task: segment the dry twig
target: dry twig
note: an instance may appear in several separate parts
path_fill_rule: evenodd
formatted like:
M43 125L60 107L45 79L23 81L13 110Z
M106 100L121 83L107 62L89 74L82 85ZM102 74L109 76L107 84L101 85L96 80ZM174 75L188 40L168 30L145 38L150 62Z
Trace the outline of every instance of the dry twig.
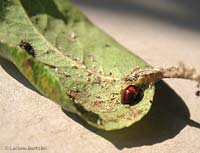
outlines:
M200 87L200 73L197 72L196 69L185 66L183 63L180 63L177 67L163 68L151 68L143 69L137 68L132 71L128 76L124 78L126 82L127 81L133 82L136 84L141 84L141 83L150 85L154 84L158 81L165 78L179 78L193 80L198 82L197 88L198 87Z

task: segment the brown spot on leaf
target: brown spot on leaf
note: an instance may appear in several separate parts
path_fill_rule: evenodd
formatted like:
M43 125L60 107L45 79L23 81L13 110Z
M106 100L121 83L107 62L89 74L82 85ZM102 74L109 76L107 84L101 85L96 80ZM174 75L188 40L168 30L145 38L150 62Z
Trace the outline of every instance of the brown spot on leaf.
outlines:
M136 117L141 115L143 112L142 110L136 110L138 111L134 110L133 109L133 113L132 111L129 116L125 117L129 120L132 120L136 118Z
M96 101L93 103L94 107L101 107L102 103L101 105L102 101Z
M64 76L67 77L71 77L71 75L66 73L67 72L64 72Z
M101 98L98 94L96 97L97 98Z
M29 59L25 61L22 65L24 69L28 69L32 64L33 63L32 59Z
M52 69L58 68L55 66L50 64L44 63L44 64L50 68L54 68Z
M50 50L47 50L43 53L48 54L50 53Z
M101 82L101 78L97 76L96 78L95 76L95 79L93 83L94 84L100 84Z
M110 45L109 44L105 44L105 47L110 47Z
M92 74L93 73L89 72L88 71L87 76L91 76Z
M89 78L85 79L88 81L91 81L91 79Z
M79 98L78 92L80 91L76 90L70 90L68 94L68 95L71 99L73 101L76 103L78 103L77 99Z

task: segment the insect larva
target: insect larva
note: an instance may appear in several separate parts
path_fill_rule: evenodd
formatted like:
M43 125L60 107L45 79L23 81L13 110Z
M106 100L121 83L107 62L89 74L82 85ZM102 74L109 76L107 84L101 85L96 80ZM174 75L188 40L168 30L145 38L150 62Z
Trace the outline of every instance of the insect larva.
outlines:
M24 49L25 51L33 57L35 57L35 51L30 42L26 40L21 40L19 43L20 48Z

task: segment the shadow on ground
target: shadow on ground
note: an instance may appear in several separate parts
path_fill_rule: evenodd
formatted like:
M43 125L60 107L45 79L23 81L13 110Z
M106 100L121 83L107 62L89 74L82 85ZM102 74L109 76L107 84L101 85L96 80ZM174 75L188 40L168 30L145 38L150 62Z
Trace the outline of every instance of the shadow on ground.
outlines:
M38 90L24 77L16 67L16 66L9 61L4 59L0 57L0 66L11 76L24 85L28 88L40 94Z
M200 22L199 18L200 10L200 1L198 0L169 0L165 1L151 0L83 0L72 0L73 3L79 6L82 6L88 8L98 9L103 10L101 11L107 10L119 13L124 13L132 15L137 15L141 17L145 17L155 19L164 22L176 25L180 27L187 28L194 30L200 30ZM104 17L109 19L109 16Z
M99 130L90 126L81 119L81 118L74 114L66 112L65 113L72 118L93 132L103 137L108 140L115 145L118 149L129 148L137 146L148 145L152 145L174 137L187 125L194 126L192 127L200 128L200 123L191 120L189 111L183 100L167 85L161 80L156 86L156 93L154 99L153 105L150 111L142 120L128 128L120 130L112 131L106 132L108 131Z
M167 139L173 138L175 136L187 125L194 126L192 127L200 128L200 124L194 121L190 120L190 114L188 109L183 100L168 86L164 82L160 81L156 86L157 91L156 92L152 108L148 114L140 121L132 126L121 130L111 131L107 132L107 131L100 130L90 126L78 116L72 113L66 112L65 113L74 120L78 122L91 131L103 137L108 140L112 143L119 149L135 147L135 146L150 145L161 142ZM30 89L35 91L39 93L26 79L18 70L13 64L6 60L0 58L0 64L3 69L10 75L18 81Z

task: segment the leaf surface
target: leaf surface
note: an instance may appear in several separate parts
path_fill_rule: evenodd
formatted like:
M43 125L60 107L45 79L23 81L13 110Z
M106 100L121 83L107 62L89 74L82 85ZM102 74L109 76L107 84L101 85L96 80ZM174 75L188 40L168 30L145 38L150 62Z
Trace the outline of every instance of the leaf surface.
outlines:
M144 90L144 96L140 102L133 106L121 104L121 92L127 84L121 79L129 74L132 69L136 67L144 67L148 66L144 61L120 45L114 40L95 26L77 9L66 0L42 0L38 1L24 0L0 0L0 55L14 63L25 77L43 94L58 103L64 109L76 113L90 124L98 128L109 130L120 129L131 125L142 118L150 109L154 93L154 87ZM26 52L18 47L18 43L22 40L29 40L34 48L36 54L35 58L30 55Z

